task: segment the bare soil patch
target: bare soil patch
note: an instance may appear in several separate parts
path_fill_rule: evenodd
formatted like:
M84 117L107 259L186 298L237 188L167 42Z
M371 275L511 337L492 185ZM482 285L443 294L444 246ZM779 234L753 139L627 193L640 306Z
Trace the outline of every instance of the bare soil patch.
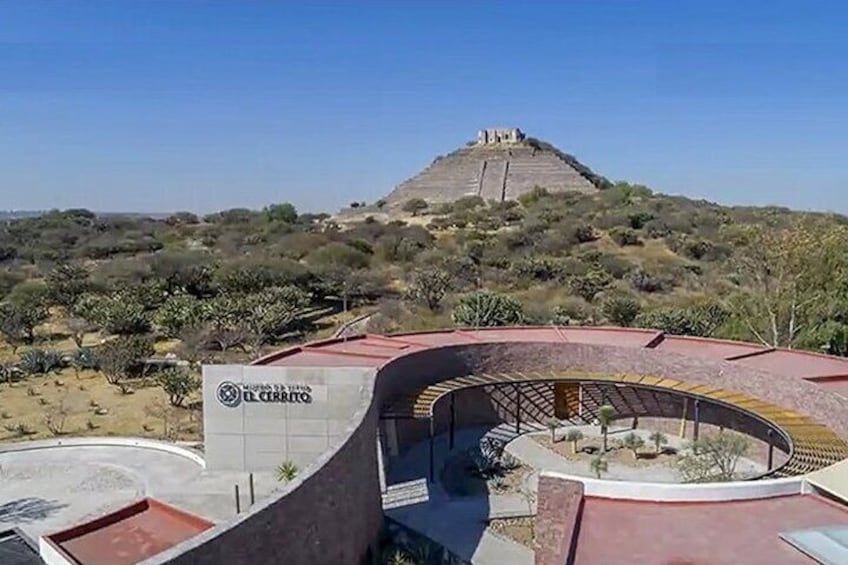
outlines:
M652 446L646 446L638 451L638 458L634 458L633 451L620 446L614 436L609 436L608 441L608 450L604 458L609 462L631 467L637 467L672 466L676 459L676 450L672 448L664 448L657 454ZM600 453L603 445L602 437L589 436L577 443L577 453L573 452L572 443L564 440L558 435L556 442L552 442L549 434L533 434L532 439L543 446L570 461L580 461L588 463Z
M529 548L534 548L535 540L534 517L530 516L526 517L504 518L491 519L487 527L491 532L509 539Z
M186 401L183 408L171 407L164 392L149 379L134 379L130 382L132 394L125 394L116 386L110 385L102 375L93 371L81 371L78 378L71 368L56 374L28 377L18 382L0 384L0 442L19 441L61 436L135 436L175 440L198 441L202 440L202 419L198 392ZM62 427L55 433L49 429L47 419L52 417L53 428ZM61 412L65 412L64 422L60 422Z

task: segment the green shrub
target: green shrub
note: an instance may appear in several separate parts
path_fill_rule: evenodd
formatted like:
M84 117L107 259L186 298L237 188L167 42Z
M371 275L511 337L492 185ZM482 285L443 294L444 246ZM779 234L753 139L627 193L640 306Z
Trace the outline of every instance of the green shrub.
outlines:
M157 377L157 382L168 396L171 405L177 407L182 406L186 398L192 393L200 389L201 383L200 379L196 376L191 374L187 369L179 367L165 369Z
M650 293L669 292L674 286L674 282L672 277L665 275L658 275L652 274L640 269L640 270L631 273L626 277L635 290L643 292Z
M610 286L612 282L612 278L605 271L598 269L593 269L582 275L578 275L570 277L569 282L569 286L574 293L590 303L595 297L595 296Z
M632 246L641 245L642 243L637 234L632 228L615 228L609 231L609 234L613 241L620 246Z
M523 319L523 310L521 304L511 296L484 291L479 291L462 297L452 313L453 322L459 326L472 327L484 327L514 325L522 323Z
M631 296L619 294L615 294L604 298L601 304L601 311L606 318L612 323L616 325L626 327L630 326L641 312L641 307L638 301Z
M598 239L598 235L593 226L585 224L578 224L573 229L573 240L578 243L585 243L594 241Z

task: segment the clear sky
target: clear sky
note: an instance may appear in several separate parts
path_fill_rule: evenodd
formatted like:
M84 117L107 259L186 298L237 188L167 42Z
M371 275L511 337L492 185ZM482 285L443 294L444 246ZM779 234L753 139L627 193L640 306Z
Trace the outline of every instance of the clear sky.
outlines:
M354 200L373 201L435 158L465 143L483 126L516 126L569 152L606 177L647 184L656 190L730 203L765 203L846 212L848 105L848 7L844 2L756 1L490 1L282 2L264 1L0 0L0 210L84 207L104 211L205 211L291 201L302 210L335 210Z

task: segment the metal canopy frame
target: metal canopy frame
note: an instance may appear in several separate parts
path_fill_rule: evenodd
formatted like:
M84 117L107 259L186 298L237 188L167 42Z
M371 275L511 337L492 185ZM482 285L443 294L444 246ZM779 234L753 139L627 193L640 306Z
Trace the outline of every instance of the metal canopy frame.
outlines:
M454 393L468 389L496 385L512 384L516 389L516 431L520 431L520 385L524 383L555 382L574 382L584 384L617 384L666 392L694 399L694 438L698 437L700 402L704 401L728 408L760 421L769 428L769 439L775 433L780 434L789 446L789 458L784 464L764 475L771 478L803 475L823 468L848 458L848 444L828 428L795 411L783 408L748 395L703 384L694 384L672 379L646 375L606 374L571 372L529 373L518 372L472 375L448 379L422 388L409 395L397 399L387 407L384 417L402 419L428 419L430 448L429 476L432 482L434 475L434 445L435 433L434 406L447 395L450 399L449 445L453 450L455 430L455 410ZM769 470L773 461L773 441L769 441Z

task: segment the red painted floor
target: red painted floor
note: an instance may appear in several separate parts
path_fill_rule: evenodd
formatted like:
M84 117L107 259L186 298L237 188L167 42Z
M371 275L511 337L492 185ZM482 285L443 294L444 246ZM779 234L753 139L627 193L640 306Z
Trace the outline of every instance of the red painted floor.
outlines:
M111 514L71 529L49 536L47 540L77 562L86 565L131 565L145 560L213 526L212 523L154 500L147 499Z
M779 538L778 534L789 530L836 524L848 524L848 511L814 494L748 501L713 503L663 503L620 501L592 498L585 498L574 565L615 565L622 564L657 565L755 565L813 564L814 562Z

